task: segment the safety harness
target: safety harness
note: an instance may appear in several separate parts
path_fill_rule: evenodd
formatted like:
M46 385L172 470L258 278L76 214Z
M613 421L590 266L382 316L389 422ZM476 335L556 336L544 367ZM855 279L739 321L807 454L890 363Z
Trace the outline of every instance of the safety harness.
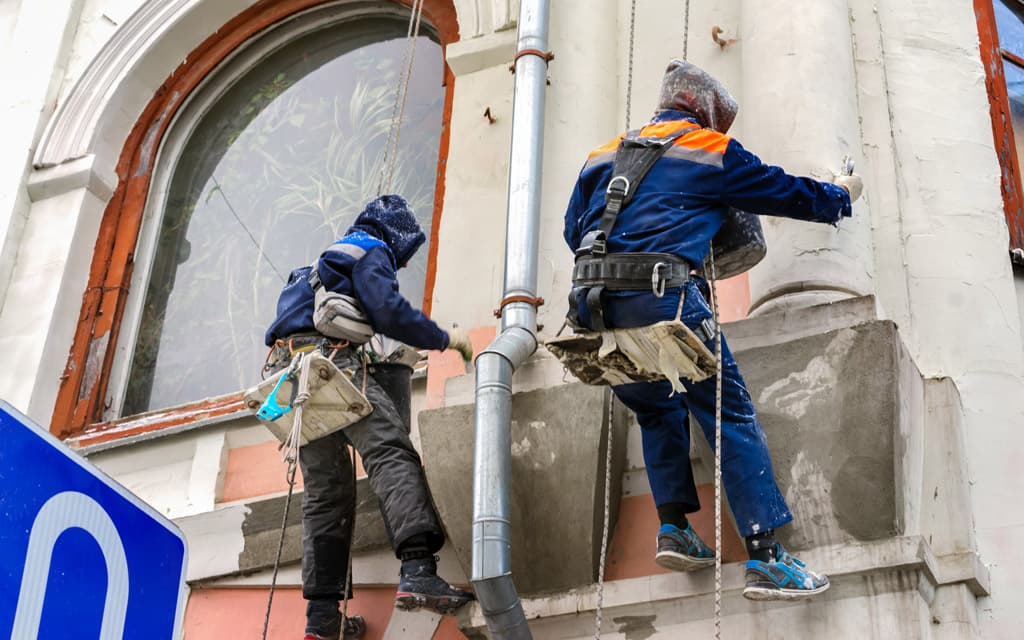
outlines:
M638 129L629 131L618 145L599 228L584 235L576 256L566 324L573 327L574 335L556 337L545 342L546 346L576 378L586 383L611 385L668 380L676 393L686 390L680 379L699 381L715 375L716 359L704 344L715 336L715 322L708 318L693 330L679 320L686 290L681 291L675 319L650 325L628 328L609 328L605 323L602 297L605 291L649 291L661 298L669 288L680 287L690 279L690 265L683 259L671 254L638 252L608 253L608 240L619 214L631 201L638 186L653 166L679 138L693 129L687 128L664 137L642 137ZM592 330L582 326L579 318L581 300L586 305Z
M666 289L681 286L689 280L691 268L687 261L673 254L638 252L608 253L607 243L619 214L633 198L639 185L654 165L680 137L692 130L687 128L663 137L642 137L639 130L631 130L623 137L616 151L611 178L605 194L605 206L598 229L587 232L575 254L575 263L572 276L573 286L569 298L568 324L576 329L580 328L578 305L581 297L585 297L585 303L591 319L590 324L596 331L606 331L602 298L605 291L651 290L656 297L662 297ZM703 323L695 332L703 342L714 336L714 324Z

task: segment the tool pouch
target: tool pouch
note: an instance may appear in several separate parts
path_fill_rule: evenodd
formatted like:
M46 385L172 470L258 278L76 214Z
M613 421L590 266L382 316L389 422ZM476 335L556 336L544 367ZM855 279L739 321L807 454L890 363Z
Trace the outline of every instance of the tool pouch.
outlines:
M616 385L638 382L650 382L668 379L676 393L685 391L680 378L697 382L714 375L717 369L715 356L692 330L679 320L670 320L643 327L579 333L551 339L544 343L547 349L560 360L570 373L584 383L595 385L601 384Z
M304 445L350 425L372 413L373 408L371 404L350 379L350 374L341 370L328 358L316 351L302 356L310 359L308 389L310 396L303 406L300 444ZM289 367L278 372L244 393L245 404L281 442L286 442L290 433L296 415L291 403L297 393L298 372ZM284 404L284 398L290 399Z
M314 293L314 304L313 319L315 328L319 333L335 339L347 341L355 345L365 344L373 337L374 331L366 314L354 297L329 291L322 283L314 264L309 276L309 281Z

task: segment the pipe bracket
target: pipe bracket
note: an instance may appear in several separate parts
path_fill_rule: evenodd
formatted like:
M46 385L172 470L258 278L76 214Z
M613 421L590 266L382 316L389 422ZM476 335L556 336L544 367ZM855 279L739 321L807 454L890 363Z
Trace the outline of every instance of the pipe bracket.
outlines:
M545 304L545 300L541 297L535 297L524 295L510 295L501 300L498 308L493 311L494 317L500 319L506 306L515 303L526 303L531 305L538 309Z
M528 55L535 55L543 59L547 66L555 57L552 51L544 52L537 49L529 48L518 51L514 57L509 69L511 73L515 74L515 67L518 60L522 57Z

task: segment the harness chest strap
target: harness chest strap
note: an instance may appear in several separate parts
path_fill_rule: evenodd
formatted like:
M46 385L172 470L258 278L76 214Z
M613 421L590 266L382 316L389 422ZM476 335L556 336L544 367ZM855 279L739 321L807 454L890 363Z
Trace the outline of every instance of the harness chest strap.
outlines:
M606 190L605 205L599 228L586 234L576 252L576 263L573 274L573 289L570 295L568 321L578 326L578 291L586 288L586 303L593 327L598 331L605 330L601 297L604 291L643 290L649 286L656 296L661 297L667 287L680 286L689 279L690 268L684 259L668 254L631 252L607 254L607 242L621 210L632 200L638 186L656 163L676 141L691 129L686 128L664 137L641 137L638 130L629 131L618 146L613 164L612 177Z

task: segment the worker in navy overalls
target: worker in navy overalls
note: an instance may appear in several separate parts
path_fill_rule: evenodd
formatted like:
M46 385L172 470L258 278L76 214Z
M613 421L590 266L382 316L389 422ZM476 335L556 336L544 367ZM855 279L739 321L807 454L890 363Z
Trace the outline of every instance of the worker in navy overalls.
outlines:
M613 166L622 136L593 151L578 177L564 220L564 238L578 259L592 259L595 250L629 264L631 254L670 254L673 263L663 270L668 285L659 297L646 271L633 287L597 288L593 279L576 281L570 300L570 318L580 329L633 328L674 319L682 295L681 319L714 351L714 334L706 281L690 272L701 266L730 206L748 212L830 224L852 215L851 204L863 188L858 175L838 176L834 184L788 175L781 168L767 165L726 134L739 107L720 82L686 61L672 60L662 83L659 107L651 121L639 131L639 137L673 138L637 185L626 185L618 179L611 189L630 190L631 196L606 234L601 231ZM745 596L752 599L794 599L820 593L830 586L826 576L813 572L776 542L773 531L794 519L775 481L766 438L747 389L730 350L722 339L722 461L724 488L751 559L747 564ZM661 524L658 534L656 562L669 569L686 571L714 564L714 552L697 536L686 517L700 508L689 456L688 416L692 414L712 444L715 436L715 376L698 383L686 381L686 394L674 394L668 380L613 386L614 394L635 413L641 429L644 460Z
M266 334L266 345L273 347L271 359L277 369L287 366L295 350L314 345L332 356L339 369L350 372L355 385L362 388L374 411L358 422L300 447L300 464L304 483L302 576L303 596L308 600L306 640L356 639L365 633L365 622L357 615L343 621L338 603L351 586L346 584L356 499L352 461L346 446L351 445L359 452L372 489L380 501L380 510L396 556L401 560L400 580L395 605L406 610L424 607L449 614L472 599L472 594L453 587L437 575L436 556L446 539L428 490L419 458L395 404L366 367L355 347L318 334L314 322L314 290L309 278L315 266L318 287L356 299L373 331L420 349L456 349L468 360L472 355L472 346L463 330L445 331L400 295L396 271L406 265L426 238L407 202L399 196L385 195L370 202L344 236L324 252L315 264L294 270L279 297L277 315Z

